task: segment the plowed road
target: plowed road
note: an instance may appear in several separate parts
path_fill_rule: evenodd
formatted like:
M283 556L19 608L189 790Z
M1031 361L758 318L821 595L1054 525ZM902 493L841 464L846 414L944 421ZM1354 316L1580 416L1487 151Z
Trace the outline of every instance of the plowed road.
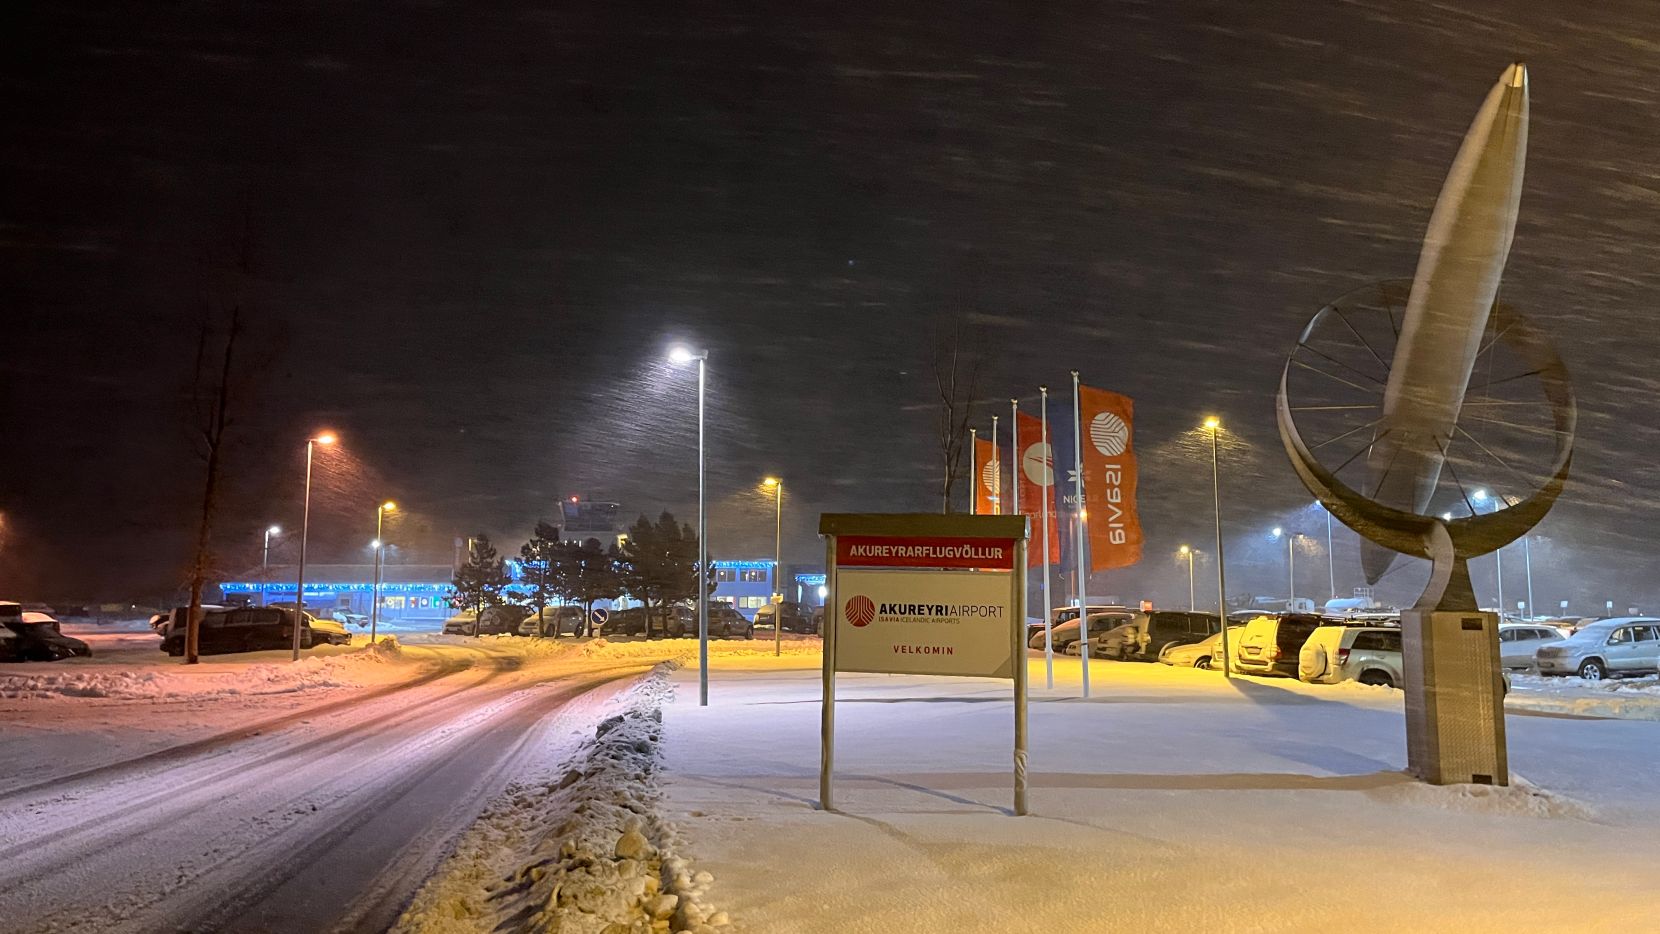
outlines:
M443 665L405 683L368 691L113 763L98 764L21 787L0 788L0 929L7 931L186 931L291 932L384 930L440 860L448 843L531 755L544 754L550 742L585 724L601 696L650 668L639 662L573 672L482 647L451 647Z

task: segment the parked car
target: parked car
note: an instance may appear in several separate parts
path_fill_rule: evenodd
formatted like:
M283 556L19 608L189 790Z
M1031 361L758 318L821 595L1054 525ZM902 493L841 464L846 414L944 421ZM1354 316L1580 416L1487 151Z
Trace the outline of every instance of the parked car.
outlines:
M287 648L292 646L294 610L276 607L242 607L204 612L198 630L198 651L202 654L221 654ZM350 644L352 636L342 625L332 620L322 620L302 613L300 644L302 648L325 644ZM185 626L171 627L160 648L174 657L185 653ZM176 618L183 619L186 612L183 608L173 611Z
M1159 653L1158 662L1179 667L1193 667L1207 670L1220 665L1222 647L1222 634L1217 632L1196 643L1170 643ZM1231 644L1237 645L1244 626L1229 625L1228 638Z
M53 618L43 613L29 612L17 614L0 614L0 662L54 661L77 656L91 656L90 648L84 641L61 634Z
M1535 662L1541 674L1550 675L1576 674L1587 680L1597 680L1629 674L1660 672L1660 619L1627 617L1602 620L1587 624L1565 640L1536 649Z
M153 631L164 639L171 633L176 620L183 621L187 615L188 607L176 607L171 610L165 611L152 617L150 625ZM236 607L214 604L202 604L200 608L203 614L215 612L225 612Z
M779 604L765 604L756 610L753 620L753 628L773 630L775 613L781 621L783 631L812 634L818 631L809 610L796 602L786 601Z
M602 635L608 639L620 635L641 635L645 633L646 619L646 611L644 607L632 607L612 611L602 628Z
M1089 626L1092 638L1108 632L1135 619L1137 612L1122 608L1114 608L1096 612L1092 611L1089 617ZM1079 641L1080 627L1075 611L1071 619L1059 624L1051 623L1050 636L1054 651L1066 652L1069 646ZM1044 632L1040 625L1028 639L1029 648L1040 649L1044 648Z
M708 606L708 634L711 638L730 637L750 639L754 637L754 624L739 613L729 602L711 602ZM684 605L675 607L676 613L669 619L668 636L677 638L697 637L696 609Z
M361 628L368 628L370 623L370 617L366 614L359 613L342 609L335 609L330 614L329 618L344 625L355 625Z
M824 630L825 610L825 606L821 604L813 607L811 617L813 628L812 632L819 635L823 635Z
M460 635L517 634L526 614L524 607L513 605L499 605L485 608L476 620L469 612L460 612L446 620L442 628L442 633Z
M1167 646L1198 643L1220 633L1221 623L1215 614L1186 611L1151 611L1137 616L1129 639L1120 646L1120 658L1126 660L1155 661Z
M1533 666L1536 651L1543 646L1556 644L1565 640L1562 634L1551 626L1541 623L1519 622L1515 623L1501 623L1499 627L1499 648L1502 666L1508 669L1528 669Z
M1318 626L1308 637L1298 655L1298 678L1309 683L1333 683L1345 680L1354 680L1367 684L1394 687L1403 684L1402 631L1397 627L1340 626Z
M1050 609L1050 630L1056 629L1064 624L1076 621L1079 615L1079 609L1075 606L1063 606ZM1041 648L1043 644L1042 637L1044 626L1042 618L1027 617L1027 641L1030 648ZM1090 605L1089 609L1092 615L1102 613L1112 613L1132 617L1135 611L1121 605ZM1090 630L1095 628L1093 621ZM1056 649L1062 648L1057 644ZM1077 639L1075 634L1072 639Z
M535 636L579 635L584 632L586 616L581 606L566 606L554 607L550 606L545 608L539 619L537 612L532 612L520 623L519 630L520 635Z
M1291 614L1280 616L1257 616L1247 623L1234 653L1233 670L1246 674L1270 675L1296 677L1298 673L1301 648L1313 632L1322 625L1324 618L1306 614Z

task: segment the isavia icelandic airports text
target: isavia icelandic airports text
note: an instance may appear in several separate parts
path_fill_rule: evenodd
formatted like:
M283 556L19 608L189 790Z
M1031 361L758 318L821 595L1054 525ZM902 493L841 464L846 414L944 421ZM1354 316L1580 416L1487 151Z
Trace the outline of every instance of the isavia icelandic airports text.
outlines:
M884 617L894 616L913 617L965 617L974 616L986 618L1002 618L1006 608L1000 605L986 604L926 604L904 603L880 603L878 607L878 615Z

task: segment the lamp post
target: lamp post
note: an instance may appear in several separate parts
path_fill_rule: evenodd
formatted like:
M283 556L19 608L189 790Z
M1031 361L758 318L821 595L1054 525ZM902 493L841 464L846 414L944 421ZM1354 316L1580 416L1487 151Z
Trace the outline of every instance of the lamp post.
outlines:
M1179 554L1186 558L1189 568L1189 612L1193 612L1196 606L1194 564L1195 556L1195 551L1186 544L1179 547Z
M1286 538L1288 563L1288 594L1287 613L1293 612L1295 597L1295 540L1302 536L1302 532L1288 532L1279 526L1272 530L1272 536L1277 539L1282 537Z
M783 485L781 478L768 477L763 480L763 486L773 490L775 502L775 556L773 566L773 589L775 645L775 657L781 656L781 628L783 591L780 577L781 571L781 501Z
M684 364L695 360L698 365L698 391L697 412L698 434L698 518L697 531L699 539L697 571L699 654L699 706L708 706L708 602L707 569L705 429L705 398L707 350L694 351L684 346L676 346L670 350L670 358L674 363Z
M1505 610L1503 585L1502 546L1493 551L1496 564L1496 589L1498 604L1498 611L1502 620ZM1492 502L1492 511L1497 512L1501 507L1497 498L1490 495L1486 489L1477 489L1471 495L1473 513L1479 513L1479 504Z
M1223 653L1223 672L1225 678L1231 678L1231 667L1232 657L1229 643L1225 591L1225 576L1219 486L1219 434L1222 426L1217 416L1208 416L1203 423L1203 427L1209 434L1212 448L1213 484L1213 498L1215 514L1215 545L1217 568L1219 606L1218 613L1221 630L1221 642Z
M1325 515L1327 536L1328 569L1330 585L1330 599L1337 600L1337 593L1335 585L1335 560L1333 546L1333 525L1331 512L1325 509L1323 504L1316 502L1316 506L1320 506Z
M385 513L395 510L396 504L390 500L377 507L377 529L374 544L375 562L371 609L371 646L376 642L382 573L383 554L385 543L382 532Z
M269 577L268 568L269 548L271 537L281 533L280 527L273 525L265 530L263 537L261 585L261 606L268 605L268 589Z
M310 497L312 476L313 454L316 445L333 445L337 440L335 435L326 432L307 440L303 512L292 637L292 661L298 661L300 657L301 631L304 619L304 608L303 591L309 523Z

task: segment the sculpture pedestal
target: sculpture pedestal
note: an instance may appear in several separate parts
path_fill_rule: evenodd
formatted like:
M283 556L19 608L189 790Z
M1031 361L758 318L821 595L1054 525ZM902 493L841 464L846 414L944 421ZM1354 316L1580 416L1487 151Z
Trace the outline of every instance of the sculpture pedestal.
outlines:
M1413 609L1402 612L1408 769L1419 780L1438 785L1461 783L1509 785L1503 704L1504 685L1499 663L1497 614Z

